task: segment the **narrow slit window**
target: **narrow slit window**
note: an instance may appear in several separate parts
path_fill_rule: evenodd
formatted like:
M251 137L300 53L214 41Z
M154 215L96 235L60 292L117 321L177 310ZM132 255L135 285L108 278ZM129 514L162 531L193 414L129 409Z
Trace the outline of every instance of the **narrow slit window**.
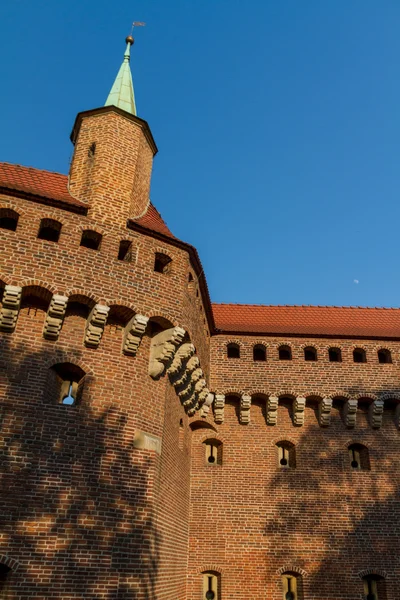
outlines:
M97 233L96 231L90 230L83 230L80 245L81 246L90 249L98 251L100 248L102 238L101 234Z
M266 361L266 349L264 345L259 344L254 346L253 351L253 360L256 361Z
M351 469L356 470L370 470L370 465L368 448L360 444L351 444L348 448L349 453L349 457Z
M240 349L239 345L234 343L231 343L227 345L227 357L233 359L231 358L236 359L240 358Z
M302 600L302 583L301 576L295 573L286 573L282 575L282 582L283 600Z
M222 464L222 443L218 440L213 439L209 439L204 442L205 448L205 452L206 464L214 466Z
M61 223L55 220L46 218L41 220L40 226L38 234L38 238L40 239L57 243L59 239L62 226Z
M366 353L364 349L360 348L356 348L353 352L353 359L355 363L366 363Z
M71 363L60 363L53 366L49 371L46 389L46 393L50 401L58 403L67 406L72 406L79 403L82 396L85 378L85 372L79 367Z
M119 261L127 262L131 262L132 260L132 242L128 240L122 240L120 243L119 247L118 258Z
M16 231L18 223L19 217L18 213L11 209L7 209L3 208L5 209L0 209L0 228L5 229L11 231Z
M388 364L392 363L392 359L390 350L385 349L380 349L378 352L378 360L380 364Z
M317 359L317 350L313 347L308 347L304 349L304 357L306 361L316 361Z
M291 360L292 358L292 354L290 346L284 345L282 346L280 346L278 351L279 355L279 360Z
M329 348L328 353L330 362L340 362L342 361L341 352L340 348Z
M219 598L218 574L214 572L203 573L203 600L218 600Z
M154 270L156 272L164 274L168 274L170 272L172 260L167 254L161 253L156 253L155 255Z
M387 600L385 579L381 576L375 575L370 575L363 577L364 597L365 600Z
M281 469L292 469L296 467L295 447L293 443L287 441L283 441L276 444L278 455L278 467Z

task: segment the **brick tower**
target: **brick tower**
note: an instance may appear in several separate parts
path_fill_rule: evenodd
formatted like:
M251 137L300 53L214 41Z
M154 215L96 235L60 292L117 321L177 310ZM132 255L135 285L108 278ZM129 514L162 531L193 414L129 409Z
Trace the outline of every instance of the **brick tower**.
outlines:
M123 62L104 106L78 114L71 137L75 148L69 176L0 162L0 420L1 462L0 598L11 600L266 600L390 600L399 598L399 545L400 309L211 304L204 274L196 249L173 235L149 199L152 162L157 149L148 124L137 115L129 61L133 39L128 37Z

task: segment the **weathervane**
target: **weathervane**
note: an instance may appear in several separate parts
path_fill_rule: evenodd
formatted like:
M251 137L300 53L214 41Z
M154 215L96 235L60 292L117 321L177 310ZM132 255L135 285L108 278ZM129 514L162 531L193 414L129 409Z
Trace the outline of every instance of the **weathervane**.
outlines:
M130 44L131 45L134 43L133 32L134 27L138 27L139 26L141 27L146 25L146 23L137 21L132 23L130 35L126 37L126 42Z

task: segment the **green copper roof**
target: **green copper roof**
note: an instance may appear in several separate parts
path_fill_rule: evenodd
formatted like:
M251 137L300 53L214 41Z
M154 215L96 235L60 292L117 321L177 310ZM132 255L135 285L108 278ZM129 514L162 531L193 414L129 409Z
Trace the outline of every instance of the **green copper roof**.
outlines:
M113 105L126 111L133 115L137 115L132 78L130 67L130 48L133 42L133 38L127 39L127 45L123 62L106 101L105 106Z

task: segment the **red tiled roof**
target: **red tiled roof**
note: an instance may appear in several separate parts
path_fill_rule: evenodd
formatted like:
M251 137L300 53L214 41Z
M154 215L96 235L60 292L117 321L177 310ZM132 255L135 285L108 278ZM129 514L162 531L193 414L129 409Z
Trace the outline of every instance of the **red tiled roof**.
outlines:
M400 309L388 308L344 307L314 306L273 306L229 304L213 304L212 308L217 329L228 332L246 333L300 335L316 335L386 338L400 338Z
M86 207L88 205L72 197L68 190L68 178L66 175L7 163L0 163L0 188L17 191L58 202L80 207ZM170 237L174 237L163 220L161 216L151 203L145 215L135 222L155 232L161 233Z

